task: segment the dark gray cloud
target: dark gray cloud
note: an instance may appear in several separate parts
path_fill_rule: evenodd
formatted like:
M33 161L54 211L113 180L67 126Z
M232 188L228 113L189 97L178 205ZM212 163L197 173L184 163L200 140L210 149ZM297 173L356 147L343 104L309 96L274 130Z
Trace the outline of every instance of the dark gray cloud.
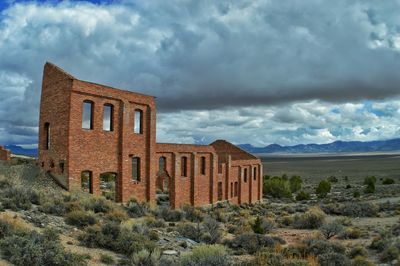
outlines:
M38 114L42 68L45 61L52 61L79 78L157 96L159 111L184 116L194 109L199 116L202 110L237 110L241 119L211 116L193 126L204 128L217 127L218 123L230 127L244 128L253 127L260 129L269 126L267 122L258 121L257 117L272 119L277 123L308 122L306 115L316 111L309 111L287 113L279 107L318 99L317 106L326 102L337 103L344 108L347 102L359 103L366 99L382 101L400 94L400 28L399 1L321 1L317 0L303 1L133 1L123 0L111 5L98 5L82 2L65 1L56 5L32 3L11 5L0 14L0 94L0 132L22 136L4 137L0 140L29 144L36 141ZM319 114L310 125L310 130L327 127L334 122ZM174 139L179 135L181 139L201 141L204 137L179 134L169 135L167 127L160 126L165 131L161 135ZM252 116L248 106L276 106L276 115L268 116L272 109L257 112ZM307 130L294 129L300 140L307 140ZM210 139L218 134L202 132ZM240 141L244 138L232 134L232 139ZM282 143L290 138L282 135ZM187 132L187 128L183 127L180 132ZM257 143L268 142L260 139Z

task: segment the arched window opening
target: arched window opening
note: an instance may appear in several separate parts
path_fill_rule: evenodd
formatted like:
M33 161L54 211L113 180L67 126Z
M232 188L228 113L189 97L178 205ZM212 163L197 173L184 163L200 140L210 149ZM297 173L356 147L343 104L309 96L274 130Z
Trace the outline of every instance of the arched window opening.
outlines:
M246 171L248 171L246 167L244 170L244 182L247 183L247 178L248 172Z
M234 187L234 195L235 197L238 196L238 182L235 182Z
M117 174L112 172L108 172L104 173L101 173L99 177L100 185L100 189L101 195L110 200L116 200L116 190L117 178Z
M143 132L142 128L143 126L143 111L139 109L136 109L134 115L134 133L138 134L142 134Z
M222 195L223 197L222 192L223 194L222 186L222 182L218 182L218 201L221 201L222 199Z
M65 168L65 162L64 161L60 161L59 163L60 171L63 175Z
M90 171L83 171L81 174L81 190L85 192L93 193L92 172Z
M200 159L200 165L201 171L201 175L205 175L206 173L206 159L203 155Z
M253 172L253 180L256 180L257 178L257 167L254 167Z
M138 182L141 180L140 171L140 158L138 157L132 157L132 180Z
M51 145L50 127L50 123L46 122L44 125L45 137L45 141L44 146L46 150L49 150Z
M181 156L181 176L187 177L187 157L183 156L182 158Z
M233 196L233 191L234 193L233 188L233 182L231 182L231 194L230 192L231 196L232 199Z
M103 107L103 130L106 131L113 131L113 114L114 110L113 105L109 104L105 104Z
M159 173L164 173L166 170L166 157L163 156L159 158Z
M82 128L92 130L93 128L93 112L94 104L92 101L86 100L83 102L82 119Z

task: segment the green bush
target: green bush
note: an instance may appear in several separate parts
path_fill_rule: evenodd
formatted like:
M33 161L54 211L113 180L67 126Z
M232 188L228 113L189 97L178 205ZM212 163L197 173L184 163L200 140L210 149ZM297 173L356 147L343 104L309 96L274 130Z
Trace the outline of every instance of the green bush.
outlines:
M288 181L281 177L274 177L264 181L264 191L265 195L267 195L271 196L275 198L291 198L292 196L290 185Z
M142 250L145 249L152 251L155 247L155 244L150 240L148 236L139 233L135 233L127 229L123 228L117 223L107 223L100 226L96 225L87 227L85 230L78 238L83 245L91 248L96 247L108 249L119 253L124 254L129 256Z
M299 176L292 176L289 180L291 192L294 193L300 190L301 190L302 186L302 182L303 182L301 177Z
M298 201L309 200L311 199L311 197L309 193L304 191L305 190L301 190L301 191L297 193L299 194L297 194L295 199Z
M108 265L115 264L114 258L110 255L106 254L101 254L100 257L100 261L103 263Z
M326 240L318 239L310 239L305 241L306 246L307 245L306 249L306 253L316 256L322 255L323 254L332 253L345 254L345 250L346 250L344 246L337 242L331 242Z
M385 178L382 182L383 185L387 185L394 184L395 183L394 179L390 178Z
M194 247L192 253L186 253L181 256L181 266L203 266L207 265L212 266L229 266L233 264L230 261L226 250L224 246L218 245L199 245Z
M325 220L326 215L325 214L320 208L316 207L311 207L307 212L300 215L296 215L294 219L293 225L295 228L302 229L316 229L322 226Z
M352 266L374 266L376 265L362 256L358 256L354 258L352 262Z
M183 216L183 215L182 211L178 210L173 210L168 207L164 206L159 208L157 213L156 214L157 217L160 218L164 219L165 221L172 222L177 222L182 220Z
M81 228L86 226L95 224L96 222L96 218L93 213L84 211L72 211L66 215L65 220L66 223L71 225L81 227Z
M330 182L326 180L321 180L317 188L316 189L316 193L319 198L325 198L327 195L331 190L331 184Z
M160 253L158 249L157 249L150 251L146 249L143 249L131 255L130 259L124 262L123 265L132 266L159 266Z
M192 222L200 222L203 220L203 216L201 212L201 211L194 207L190 205L184 205L182 208L182 210L184 214L185 219Z
M198 242L200 242L200 238L202 234L202 231L199 223L195 224L189 223L182 223L178 225L177 230L181 236L189 238Z
M20 266L30 265L35 266L58 266L56 265L65 266L75 266L86 265L86 264L82 256L75 255L69 252L65 251L63 247L59 241L58 236L53 230L44 230L43 234L39 234L35 230L27 234L9 235L0 241L0 248L2 257L15 265Z
M353 197L356 198L360 198L361 194L358 190L355 190L353 193Z
M332 183L337 183L339 181L337 177L335 176L330 176L327 180Z
M364 185L366 185L365 189L364 190L365 193L374 193L376 189L375 185L376 183L376 177L374 176L369 176L364 179Z
M276 240L269 236L252 233L245 233L238 235L232 240L228 243L231 248L245 251L247 253L253 254L260 250L261 248L266 247L274 247L276 243Z
M29 188L19 187L21 186L16 186L14 187L9 187L3 190L1 195L2 199L2 204L5 209L11 209L15 211L22 210L28 210L31 208L32 204L39 204L39 194L35 191Z
M144 216L148 213L149 209L149 205L147 203L143 202L138 202L136 199L132 198L132 199L128 201L126 205L126 209L128 213L131 217L136 218Z
M331 252L333 253L328 253L320 255L317 258L320 265L339 266L351 266L351 262L345 255L337 253Z
M274 224L270 221L266 219L259 216L257 216L255 220L251 225L253 232L259 234L264 234L273 230L274 228Z
M323 225L320 229L321 232L327 240L333 237L342 233L344 229L342 225L336 221L332 221Z

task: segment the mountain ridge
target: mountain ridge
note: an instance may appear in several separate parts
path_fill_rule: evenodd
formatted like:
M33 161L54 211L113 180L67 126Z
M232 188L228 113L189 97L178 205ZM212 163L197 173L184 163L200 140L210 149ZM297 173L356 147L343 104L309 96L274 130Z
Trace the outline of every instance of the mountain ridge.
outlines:
M337 141L325 144L317 144L313 143L307 144L300 144L289 146L282 146L278 144L271 144L267 146L263 147L256 147L250 144L239 144L238 146L248 152L253 153L286 153L290 154L303 153L338 153L361 152L377 152L400 151L400 137L395 139L371 141L362 142L364 141Z

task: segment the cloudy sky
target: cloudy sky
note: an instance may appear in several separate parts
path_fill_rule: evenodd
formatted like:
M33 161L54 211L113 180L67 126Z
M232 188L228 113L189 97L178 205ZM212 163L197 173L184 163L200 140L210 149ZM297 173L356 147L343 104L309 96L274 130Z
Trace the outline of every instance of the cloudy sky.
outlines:
M0 5L0 144L36 145L42 69L46 60L55 63L78 78L156 96L158 105L157 132L158 142L207 143L219 137L237 143L250 143L258 147L274 143L289 145L303 143L325 143L337 140L374 140L400 137L400 11L400 0L375 1L371 0L303 0L221 1L173 0L67 1L25 1L1 0Z

